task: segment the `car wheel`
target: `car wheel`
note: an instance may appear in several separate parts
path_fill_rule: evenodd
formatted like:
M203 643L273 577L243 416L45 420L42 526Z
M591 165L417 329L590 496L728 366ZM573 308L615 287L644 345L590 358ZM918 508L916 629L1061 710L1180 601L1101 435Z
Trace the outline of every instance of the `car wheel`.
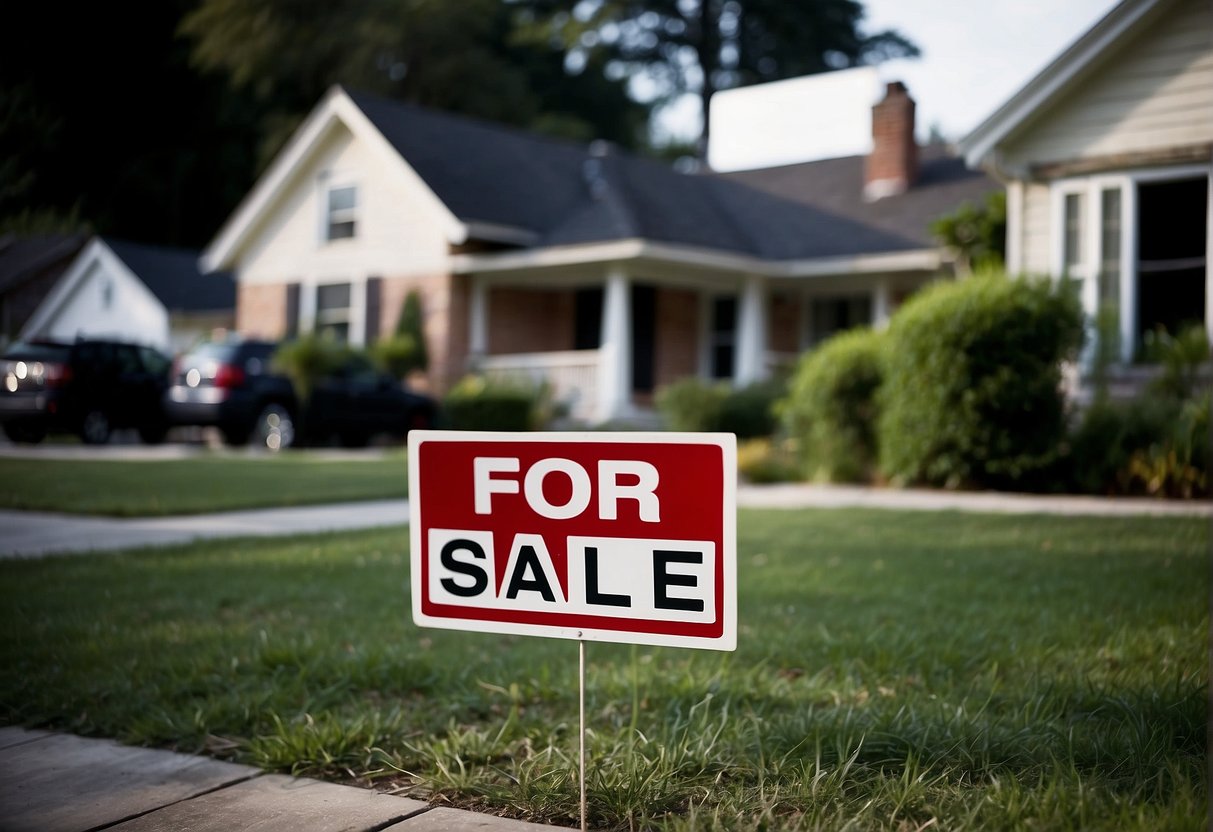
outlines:
M80 430L80 437L85 444L96 445L106 444L110 438L112 428L109 418L102 410L96 409L87 410L81 421Z
M295 431L293 418L288 410L280 405L272 404L266 406L257 417L254 426L255 445L259 448L264 448L271 451L277 451L290 447L295 441Z
M14 443L27 444L38 444L47 436L47 430L45 424L38 422L12 422L3 424L3 430L8 439Z

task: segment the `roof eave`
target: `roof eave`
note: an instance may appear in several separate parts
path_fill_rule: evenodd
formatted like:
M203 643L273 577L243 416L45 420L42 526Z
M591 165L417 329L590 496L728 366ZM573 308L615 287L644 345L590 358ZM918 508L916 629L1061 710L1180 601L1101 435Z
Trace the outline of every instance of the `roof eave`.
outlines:
M497 253L455 255L450 262L455 274L484 274L498 272L510 272L614 262L647 261L694 267L716 271L764 276L774 279L789 279L847 275L938 271L946 260L938 248L928 248L788 260L770 260L737 253L652 241L641 238L629 238L612 241Z
M1111 10L960 141L957 146L968 167L998 171L995 153L997 146L1058 97L1063 94L1085 75L1085 70L1101 57L1109 47L1134 30L1153 10L1173 0L1124 0Z
M340 86L332 86L274 159L270 166L225 222L213 240L204 250L199 259L200 270L205 273L235 268L238 253L258 227L260 219L289 185L299 168L309 159L336 124L342 124L359 138L366 141L379 152L387 154L412 176L416 176L395 149ZM468 229L426 185L425 189L450 243L459 245L468 239Z

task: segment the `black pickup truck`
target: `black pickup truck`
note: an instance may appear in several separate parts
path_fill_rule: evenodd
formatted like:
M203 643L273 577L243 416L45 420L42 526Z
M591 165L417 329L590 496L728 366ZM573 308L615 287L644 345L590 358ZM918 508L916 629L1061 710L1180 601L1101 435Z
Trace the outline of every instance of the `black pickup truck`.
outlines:
M403 439L411 428L431 426L436 408L432 400L403 388L395 379L377 372L366 362L352 360L329 377L318 380L306 401L302 402L289 378L275 371L272 360L279 344L261 340L233 340L204 344L180 359L165 400L165 412L171 425L217 426L228 445L243 445L251 442L274 452L296 444L326 442L334 438L349 448L367 444L375 435L386 434Z

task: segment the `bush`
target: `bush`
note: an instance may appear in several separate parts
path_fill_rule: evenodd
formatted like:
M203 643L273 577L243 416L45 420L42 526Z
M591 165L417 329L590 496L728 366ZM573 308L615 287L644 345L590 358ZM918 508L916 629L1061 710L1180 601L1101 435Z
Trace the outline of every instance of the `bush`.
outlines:
M692 376L673 383L659 390L656 397L656 405L669 430L692 432L731 432L743 439L772 435L775 428L774 406L784 391L783 383L776 380L760 382L734 390L726 382L708 383Z
M492 381L480 376L468 376L456 384L446 396L443 405L447 423L452 429L496 431L521 431L535 429L542 426L542 405L544 398L542 389L514 383Z
M330 336L310 334L284 344L275 353L274 361L275 369L290 377L300 402L306 402L315 386L316 382L335 373L356 354L346 343L340 343Z
M747 439L771 436L775 431L777 420L775 414L776 403L786 394L786 384L780 379L770 379L728 392L720 407L717 430L734 433L740 439Z
M1151 387L1152 392L1185 400L1197 389L1200 368L1210 358L1210 346L1207 333L1203 325L1196 324L1185 327L1173 336L1162 329L1145 333L1143 351L1147 360L1161 364L1162 373Z
M376 342L370 349L371 355L377 367L397 379L402 379L414 370L424 369L424 350L419 349L418 342L413 336L405 334L395 334Z
M1090 408L1072 437L1070 458L1073 487L1078 491L1103 494L1135 494L1187 498L1209 494L1210 442L1210 399L1207 395L1186 401L1172 399L1144 398L1122 404L1101 403Z
M752 438L739 443L737 450L738 472L747 481L753 483L772 483L797 481L800 477L800 472L793 453L789 449L786 442L778 443L768 438Z
M782 407L784 430L798 442L803 469L810 479L833 481L865 481L870 478L877 458L876 418L876 396L882 380L881 334L871 329L855 329L836 335L802 358L793 377L788 396Z
M1077 298L1070 285L1046 280L1009 279L1000 274L986 274L958 282L935 284L916 295L894 317L887 332L885 379L879 398L878 439L881 469L893 479L945 486L1039 487L1054 470L1065 429L1063 396L1060 390L1061 363L1075 354L1082 341L1082 318Z
M667 428L674 431L695 432L708 432L718 430L722 410L729 393L728 385L722 383L710 384L689 376L660 389L657 393L655 402L658 410L664 418Z
M1163 443L1179 413L1179 405L1176 401L1144 398L1126 403L1096 402L1086 411L1071 437L1069 462L1071 485L1077 492L1097 494L1122 494L1130 492L1129 463L1135 454L1154 445Z

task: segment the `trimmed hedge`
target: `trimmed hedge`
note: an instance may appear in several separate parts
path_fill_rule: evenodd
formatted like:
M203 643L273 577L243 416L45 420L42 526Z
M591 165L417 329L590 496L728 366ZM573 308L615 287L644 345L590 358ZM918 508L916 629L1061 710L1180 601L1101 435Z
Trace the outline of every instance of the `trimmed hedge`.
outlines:
M1054 473L1065 430L1064 400L1060 389L1062 361L1073 356L1081 344L1083 328L1078 299L1069 284L1040 279L1012 279L996 274L928 287L913 298L894 315L887 333L885 380L881 390L878 429L881 468L892 480L952 487L960 486L1038 488Z
M804 472L813 480L864 482L870 479L878 456L876 429L877 406L876 397L883 378L881 333L865 328L847 331L832 337L800 360L782 407L783 421L786 431L797 443Z
M491 381L479 376L469 376L454 386L444 399L443 408L447 426L453 429L496 431L523 431L538 428L541 417L542 391L531 387Z
M770 436L776 428L775 404L784 393L784 384L777 380L764 381L734 390L726 382L708 383L695 378L684 378L657 391L655 403L669 430L693 432L732 432L742 439Z

